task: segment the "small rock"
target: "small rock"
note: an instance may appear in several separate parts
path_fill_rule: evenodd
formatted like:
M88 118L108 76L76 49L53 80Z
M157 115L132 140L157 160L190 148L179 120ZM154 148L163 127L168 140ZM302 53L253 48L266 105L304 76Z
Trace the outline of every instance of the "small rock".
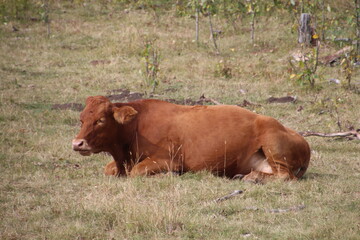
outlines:
M242 89L241 89L238 91L242 94L246 94L246 90Z
M329 79L329 83L332 83L339 84L342 82L338 79L337 79L331 78L333 79Z

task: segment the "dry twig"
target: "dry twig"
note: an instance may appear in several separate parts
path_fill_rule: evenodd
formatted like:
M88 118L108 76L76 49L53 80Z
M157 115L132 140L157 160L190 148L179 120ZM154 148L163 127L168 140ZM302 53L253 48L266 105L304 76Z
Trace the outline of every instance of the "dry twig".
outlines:
M356 129L358 130L352 130L347 132L329 133L328 134L315 132L310 131L304 132L299 132L299 134L305 137L311 136L328 137L345 137L352 140L356 139L360 140L360 129Z
M224 196L216 199L214 201L217 203L227 200L235 196L243 193L243 191L241 190L236 190L230 194Z
M216 105L221 105L223 104L211 98L208 98L204 96L204 94L200 96L199 100L206 102L210 102Z
M334 63L347 53L351 51L351 46L347 46L343 48L335 53L334 54L325 56L321 58L320 62L326 65L330 65Z

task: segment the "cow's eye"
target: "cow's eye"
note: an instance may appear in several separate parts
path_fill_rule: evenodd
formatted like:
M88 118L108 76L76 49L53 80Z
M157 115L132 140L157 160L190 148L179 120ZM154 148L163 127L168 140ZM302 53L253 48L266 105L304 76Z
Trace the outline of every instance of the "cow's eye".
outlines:
M101 125L105 123L105 118L99 118L101 119L97 120L96 124Z

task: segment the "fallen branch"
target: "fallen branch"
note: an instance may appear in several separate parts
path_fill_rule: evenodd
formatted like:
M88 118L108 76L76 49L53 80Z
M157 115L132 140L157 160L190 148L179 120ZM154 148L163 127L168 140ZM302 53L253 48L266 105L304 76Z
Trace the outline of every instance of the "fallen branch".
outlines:
M216 199L214 201L217 203L227 200L235 196L243 193L243 191L241 190L236 190L230 194L224 196Z
M215 104L216 105L223 105L221 103L211 98L205 98L206 103L207 102L211 102Z
M305 137L311 136L328 137L345 137L352 140L356 139L360 140L360 129L356 129L358 130L352 130L347 132L329 133L328 134L315 132L310 131L304 132L299 132L299 134Z
M335 38L333 41L337 42L338 41L350 42L354 41L352 39L348 38Z
M216 105L221 105L223 104L211 98L208 98L204 96L204 94L200 96L199 100L206 102L210 102Z
M253 106L257 107L262 106L260 104L256 104L249 101L245 99L244 99L242 103L237 105L237 106L244 107Z
M320 62L326 65L330 65L333 64L345 54L351 51L351 46L347 46L342 49L331 55L325 56L321 58Z

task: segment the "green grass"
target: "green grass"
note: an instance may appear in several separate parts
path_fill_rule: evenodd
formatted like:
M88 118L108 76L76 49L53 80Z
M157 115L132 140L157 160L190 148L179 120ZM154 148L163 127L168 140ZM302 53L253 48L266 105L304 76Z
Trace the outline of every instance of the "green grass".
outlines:
M159 85L154 92L157 98L198 99L202 94L227 104L241 104L244 99L260 105L248 107L251 110L277 118L285 125L299 131L339 132L338 121L343 132L350 126L360 128L359 90L349 90L340 85L328 84L328 78L336 78L346 82L340 66L330 67L319 65L319 71L324 80L316 83L317 89L312 91L308 86L301 86L290 79L288 58L298 49L296 34L290 31L292 23L286 13L277 13L270 17L260 17L256 25L256 45L251 45L248 20L244 18L238 32L234 32L223 19L214 16L214 25L225 32L218 40L221 54L215 55L208 32L207 19L201 18L200 47L195 44L194 20L188 17L178 17L171 9L159 15L156 21L152 11L136 10L125 11L118 6L103 8L99 5L82 5L54 2L51 15L51 37L47 39L46 26L40 22L13 21L0 25L0 239L264 239L360 239L360 141L307 137L312 149L312 159L308 170L303 179L297 182L276 181L265 185L255 185L213 176L207 172L189 173L179 177L165 176L132 179L103 176L103 166L112 159L104 153L85 158L71 150L71 141L79 129L79 112L68 110L52 110L51 105L71 102L83 103L88 95L106 95L109 90L124 88L150 95L151 86L147 86L143 74L145 67L141 54L146 41L156 39L154 44L160 53ZM299 100L295 103L281 104L268 104L265 100L271 96L278 97L295 94ZM245 190L243 194L221 203L214 203L214 199L230 193L237 189ZM232 77L226 78L215 74L221 61L231 69ZM307 207L302 210L271 214L268 209L284 209L303 204ZM359 88L359 69L354 69L352 86ZM321 55L339 50L328 42ZM92 60L106 60L110 63L91 65ZM13 33L11 25L16 25L20 30Z

